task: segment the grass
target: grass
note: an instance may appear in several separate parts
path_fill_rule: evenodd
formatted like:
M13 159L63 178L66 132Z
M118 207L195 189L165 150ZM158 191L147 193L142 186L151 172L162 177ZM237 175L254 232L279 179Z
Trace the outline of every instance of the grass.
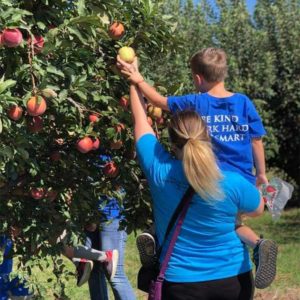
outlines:
M278 265L276 278L271 287L264 290L256 291L256 299L300 300L300 261L299 257L300 253L300 209L293 209L284 212L279 221L276 222L272 221L270 214L266 211L263 216L258 218L246 220L246 224L255 230L259 234L263 234L265 238L273 239L279 244ZM136 291L137 299L142 300L146 299L146 295L136 289L136 275L140 266L137 251L135 245L135 235L129 235L126 249L125 270L128 277ZM76 286L75 278L71 278L66 284L67 295L73 300L84 300L89 299L87 284L80 288ZM50 272L41 272L37 270L34 275L45 287L49 286L47 299L53 299L49 284L47 283L47 279L51 276ZM68 268L72 273L74 269L71 263L67 263ZM111 292L110 290L110 299L114 299Z

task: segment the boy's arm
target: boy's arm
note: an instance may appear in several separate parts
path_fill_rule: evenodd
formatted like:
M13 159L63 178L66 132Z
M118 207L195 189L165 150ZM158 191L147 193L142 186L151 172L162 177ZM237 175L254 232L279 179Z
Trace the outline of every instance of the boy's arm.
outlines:
M118 66L121 70L122 73L126 75L131 82L137 86L143 95L147 98L149 102L155 106L169 111L167 100L167 97L165 97L158 93L154 87L148 84L140 73L138 69L137 57L132 64L129 64L120 59L119 55L117 58Z
M258 186L258 187L262 184L267 184L268 180L266 176L265 159L264 148L262 140L262 138L253 138L252 141L252 147L254 160L256 171L256 186Z

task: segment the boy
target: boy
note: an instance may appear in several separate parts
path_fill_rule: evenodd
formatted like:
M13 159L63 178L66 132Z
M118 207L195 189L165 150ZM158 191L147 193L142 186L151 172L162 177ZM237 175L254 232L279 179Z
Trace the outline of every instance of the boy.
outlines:
M206 122L209 129L219 165L222 170L234 171L239 173L252 183L258 186L268 183L265 172L265 161L262 137L265 133L261 120L253 104L247 96L226 90L224 83L227 73L227 60L225 52L221 49L211 48L206 48L193 55L190 61L194 84L198 94L165 97L161 95L151 86L147 83L139 72L136 61L132 64L127 64L118 58L118 63L123 74L127 75L129 80L136 85L151 104L173 113L179 110L192 109L197 111ZM242 241L254 249L254 260L257 268L255 282L256 288L266 288L275 279L276 267L277 245L273 241L261 239L248 227L238 222L236 231ZM137 245L141 255L141 261L146 263L146 254L152 241L152 249L155 242L150 233L143 233L137 239ZM253 164L256 170L256 176L252 175Z

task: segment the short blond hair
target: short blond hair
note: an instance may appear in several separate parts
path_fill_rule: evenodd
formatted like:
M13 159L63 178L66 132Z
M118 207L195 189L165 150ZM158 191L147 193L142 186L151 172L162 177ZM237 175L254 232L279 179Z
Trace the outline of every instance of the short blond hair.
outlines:
M223 193L219 185L219 181L223 178L217 165L216 159L212 149L211 139L205 123L197 113L193 111L182 111L172 116L169 128L169 134L171 143L179 149L182 149L183 157L182 159L185 175L189 183L194 189L203 199L208 201L213 200L223 200Z
M190 62L190 66L193 73L203 76L206 81L211 83L216 82L220 82L224 81L227 75L228 68L227 65L227 55L223 49L215 48L209 47L211 48L206 48L201 50L197 52L191 57Z

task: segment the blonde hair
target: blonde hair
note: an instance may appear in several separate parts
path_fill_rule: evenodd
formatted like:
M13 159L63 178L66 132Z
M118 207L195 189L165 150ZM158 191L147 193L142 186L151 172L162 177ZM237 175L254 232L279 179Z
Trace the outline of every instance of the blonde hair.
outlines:
M211 140L205 123L195 111L184 111L176 114L172 117L169 127L169 133L170 139L173 145L182 150L183 158L182 157L184 172L189 183L200 196L205 200L219 200L223 198L223 194L219 186L219 182L222 176L216 162L216 159L212 149Z
M202 75L206 81L211 83L224 81L227 75L228 68L227 65L227 57L225 51L221 49L210 47L212 48L206 48L199 51L194 54L190 60L190 66L194 74Z

